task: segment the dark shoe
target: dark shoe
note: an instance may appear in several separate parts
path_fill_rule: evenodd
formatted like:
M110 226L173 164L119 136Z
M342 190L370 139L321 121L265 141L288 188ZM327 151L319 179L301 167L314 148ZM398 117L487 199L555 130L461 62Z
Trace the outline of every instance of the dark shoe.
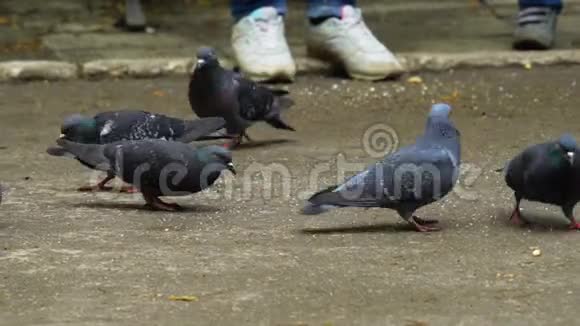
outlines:
M514 37L513 48L520 50L545 50L551 48L554 43L556 33L557 13L554 9L547 7L530 7L524 9L519 12L517 22L517 26L515 30Z

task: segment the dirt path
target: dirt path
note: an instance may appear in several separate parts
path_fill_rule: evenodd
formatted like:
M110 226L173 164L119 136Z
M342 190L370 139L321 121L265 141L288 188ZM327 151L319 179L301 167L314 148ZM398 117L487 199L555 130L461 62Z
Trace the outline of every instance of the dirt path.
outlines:
M244 325L574 325L580 296L580 261L578 251L580 233L563 230L565 221L558 210L523 204L528 216L556 226L516 227L506 223L513 197L494 170L526 144L552 138L566 130L580 136L579 67L534 68L530 71L522 69L456 71L444 74L424 74L422 86L404 82L366 83L329 78L305 76L289 87L298 105L287 117L298 130L297 134L281 133L259 125L249 131L256 140L289 139L276 144L242 149L234 154L240 175L203 194L177 199L188 208L187 212L171 214L145 211L138 196L75 193L74 188L88 181L89 173L74 161L49 157L43 152L58 134L58 124L65 114L80 111L89 112L124 107L141 108L184 117L191 116L185 97L186 79L173 79L11 84L0 84L0 180L11 188L0 208L0 319L3 325L43 324L106 325L149 324ZM391 210L343 210L314 217L298 215L303 196L337 180L337 166L349 172L374 160L361 147L361 138L369 126L382 122L395 131L400 144L410 143L422 129L430 102L444 98L454 102L453 118L462 132L464 166L469 168L456 192L444 201L421 210L420 215L442 219L443 232L428 234L413 233ZM250 175L264 166L287 174L284 182ZM176 302L168 300L169 295L194 295L198 302ZM319 182L311 185L311 177L329 163L330 172L321 172ZM532 246L542 249L541 257L532 257ZM263 184L273 184L272 199Z

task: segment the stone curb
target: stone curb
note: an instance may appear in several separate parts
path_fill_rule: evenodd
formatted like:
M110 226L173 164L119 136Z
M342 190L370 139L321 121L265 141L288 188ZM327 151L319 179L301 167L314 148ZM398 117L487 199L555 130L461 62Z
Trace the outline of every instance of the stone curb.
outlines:
M439 53L412 53L400 56L401 63L405 66L407 71L411 72L424 70L439 71L455 68L469 67L473 68L496 67L504 67L517 65L529 67L528 65L544 65L567 64L580 64L580 50L553 50L549 51L531 51L527 52L505 51L497 51L489 52L483 51L467 53L455 53L451 54Z
M88 78L103 77L125 77L146 78L170 75L186 75L192 70L193 64L193 59L189 58L155 58L153 59L114 59L90 61L81 65L81 75Z
M40 79L45 80L64 80L78 78L78 68L76 64L59 61L8 61L6 62L0 62L0 81L21 80L36 80Z
M96 60L78 64L60 61L16 61L0 62L0 81L37 80L68 80L78 78L147 78L176 75L188 75L192 70L194 63L193 58L151 58L149 59L110 59ZM439 71L467 67L477 68L492 67L502 67L520 65L528 68L533 65L580 64L580 50L552 50L529 52L501 51L487 52L483 51L468 53L405 53L397 56L408 72L431 71ZM327 63L304 57L295 59L300 73L326 72L332 67ZM223 65L230 68L234 65L231 60L223 59Z

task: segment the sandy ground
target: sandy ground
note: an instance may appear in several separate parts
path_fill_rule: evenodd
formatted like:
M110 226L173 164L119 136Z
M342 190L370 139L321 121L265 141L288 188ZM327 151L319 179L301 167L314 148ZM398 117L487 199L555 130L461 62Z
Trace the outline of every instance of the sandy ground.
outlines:
M496 70L467 70L436 74L423 74L424 84L415 85L404 82L365 83L320 76L302 76L289 88L297 104L286 116L299 132L285 134L260 125L249 131L261 146L247 146L234 153L240 175L235 180L228 174L218 186L205 193L175 199L188 208L184 213L147 212L139 195L78 193L75 188L90 181L92 174L74 161L49 157L44 151L59 134L59 123L66 114L131 107L191 118L186 98L186 78L147 80L121 80L12 84L0 84L0 179L9 189L0 208L0 320L2 325L48 324L61 325L191 324L206 325L574 325L580 293L579 233L565 230L565 220L558 211L524 203L524 214L542 223L529 229L511 225L506 221L514 201L500 174L493 171L526 145L555 137L566 130L580 136L579 66ZM454 104L453 118L462 132L463 158L466 171L455 193L417 213L441 220L442 232L428 234L415 233L391 211L346 209L315 217L298 215L303 196L343 178L337 170L347 174L374 160L360 143L366 130L380 122L403 144L411 142L422 130L429 104L443 99ZM288 174L271 180L256 171L265 167ZM199 301L189 302L170 301L169 295L194 295ZM531 255L535 246L543 252L538 258Z

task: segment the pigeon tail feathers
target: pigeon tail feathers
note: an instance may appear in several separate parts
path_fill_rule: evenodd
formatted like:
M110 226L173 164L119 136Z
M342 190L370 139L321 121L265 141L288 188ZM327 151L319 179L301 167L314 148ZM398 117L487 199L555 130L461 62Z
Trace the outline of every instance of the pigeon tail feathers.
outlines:
M306 215L316 215L327 211L334 208L349 207L364 207L369 208L378 206L376 200L372 199L366 199L356 198L352 199L346 198L337 190L340 186L332 186L311 196L304 208L302 209L302 213Z
M293 127L289 125L281 119L282 118L278 115L279 116L274 116L274 117L267 120L266 122L275 128L280 129L292 131L296 131Z
M221 129L225 126L225 120L220 117L210 117L206 118L201 118L196 120L192 120L184 121L184 131L182 135L175 140L184 143L188 143L197 140L199 140L204 137L212 134ZM212 139L217 139L215 138L209 138Z

